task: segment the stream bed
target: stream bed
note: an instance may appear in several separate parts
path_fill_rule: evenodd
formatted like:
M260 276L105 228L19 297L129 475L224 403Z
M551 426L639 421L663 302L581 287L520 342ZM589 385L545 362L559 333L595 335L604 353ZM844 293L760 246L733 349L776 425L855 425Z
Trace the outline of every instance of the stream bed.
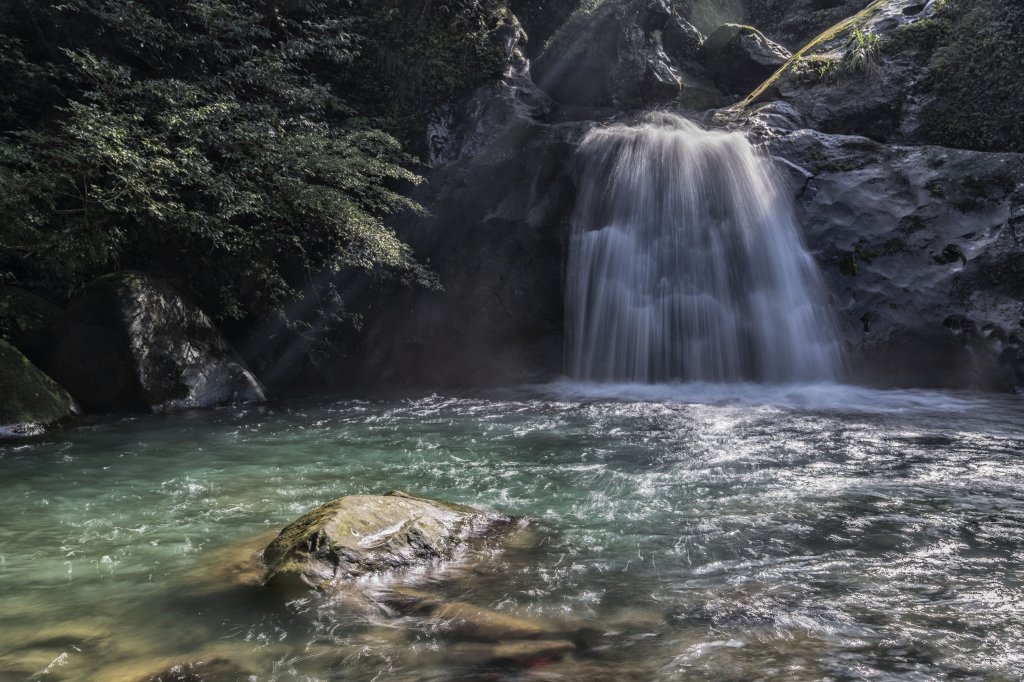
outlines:
M170 415L97 419L24 442L0 441L0 680L139 680L173 664L202 659L231 665L225 679L326 681L389 680L1024 680L1024 404L1019 397L915 391L877 391L833 385L767 388L754 386L595 386L563 383L483 394L392 400L319 399ZM538 549L488 558L488 564L437 579L437 590L486 608L531 618L588 622L596 633L574 653L506 664L436 633L311 595L283 602L239 582L231 560L321 502L347 494L384 493L392 488L540 519L547 535Z

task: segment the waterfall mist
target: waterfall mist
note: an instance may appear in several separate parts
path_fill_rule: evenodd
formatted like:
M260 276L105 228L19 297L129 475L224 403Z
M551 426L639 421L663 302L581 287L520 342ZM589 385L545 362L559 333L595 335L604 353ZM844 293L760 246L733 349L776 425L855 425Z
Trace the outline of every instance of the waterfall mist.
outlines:
M579 151L579 192L572 224L566 300L568 374L572 379L597 382L750 381L773 383L838 380L842 369L840 346L820 273L803 244L790 202L777 179L775 167L740 134L705 130L691 121L668 113L651 113L637 126L615 125L589 131Z

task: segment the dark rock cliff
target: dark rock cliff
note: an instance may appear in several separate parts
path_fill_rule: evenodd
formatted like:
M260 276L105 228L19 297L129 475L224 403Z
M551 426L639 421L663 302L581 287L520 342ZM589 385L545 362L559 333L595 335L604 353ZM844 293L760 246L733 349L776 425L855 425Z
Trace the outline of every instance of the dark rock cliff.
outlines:
M869 3L813 0L795 4L756 0L721 16L698 12L692 3L663 0L608 0L595 8L577 10L535 56L530 77L488 85L451 111L433 131L432 218L403 228L403 234L437 273L446 290L362 298L366 323L362 340L333 371L334 380L364 384L473 386L547 380L561 372L563 273L568 222L575 199L573 154L586 129L655 105L744 132L789 174L806 239L824 274L857 381L880 385L964 387L1009 390L1024 381L1021 345L1024 304L1024 156L930 145L929 112L947 107L930 66L941 51L935 41L907 40L942 20L934 3L892 0L809 50L756 102L744 109L703 110L737 100L746 88L787 58L785 48L796 49L835 23L865 8ZM743 20L756 25L723 30L722 25Z

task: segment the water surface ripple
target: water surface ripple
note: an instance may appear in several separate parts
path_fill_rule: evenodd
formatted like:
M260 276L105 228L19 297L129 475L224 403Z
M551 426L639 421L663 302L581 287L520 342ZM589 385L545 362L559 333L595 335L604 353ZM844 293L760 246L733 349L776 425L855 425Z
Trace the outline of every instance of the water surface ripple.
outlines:
M31 441L0 444L0 604L0 680L132 680L172 662L221 655L266 680L1014 680L1024 678L1024 420L1019 398L820 387L780 389L684 387L602 389L568 383L473 397L432 396L404 401L326 400L93 422ZM536 517L550 528L550 541L530 555L500 557L447 587L477 605L536 617L587 620L605 631L587 649L567 658L502 669L470 661L433 633L374 620L327 599L308 598L281 605L252 589L213 589L230 578L216 571L224 548L276 530L320 502L345 494L383 492L395 488Z

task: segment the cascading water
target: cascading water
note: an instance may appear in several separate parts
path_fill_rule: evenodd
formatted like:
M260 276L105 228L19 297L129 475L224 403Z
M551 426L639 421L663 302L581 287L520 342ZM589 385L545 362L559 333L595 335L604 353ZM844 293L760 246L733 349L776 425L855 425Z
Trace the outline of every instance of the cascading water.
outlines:
M598 382L747 381L778 383L836 380L841 373L842 359L833 318L827 306L822 279L799 234L793 211L777 180L775 168L740 134L706 130L686 119L668 113L651 113L637 126L615 125L590 131L580 149L579 193L572 227L566 301L568 374L575 380Z

